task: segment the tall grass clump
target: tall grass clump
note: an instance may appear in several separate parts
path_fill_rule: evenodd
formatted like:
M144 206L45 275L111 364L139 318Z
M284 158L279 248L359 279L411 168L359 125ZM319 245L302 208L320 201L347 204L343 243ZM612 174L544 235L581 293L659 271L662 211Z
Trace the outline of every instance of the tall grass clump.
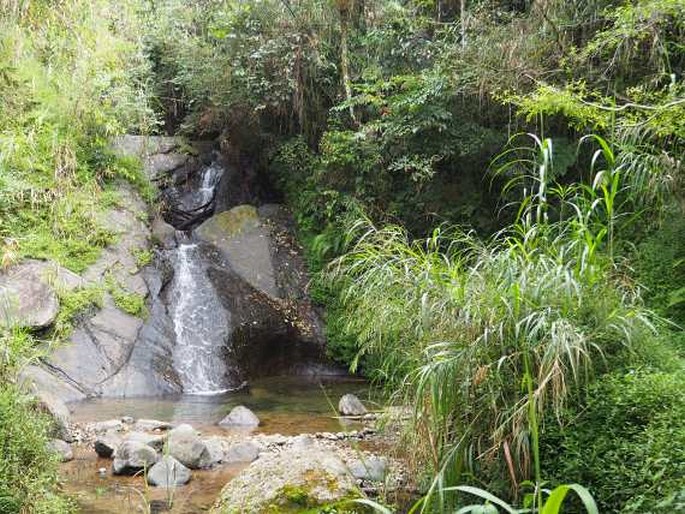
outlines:
M333 264L328 277L342 288L342 299L347 312L346 330L357 338L360 353L378 378L396 392L396 400L415 409L409 435L418 467L429 477L423 510L432 512L457 503L459 491L449 488L475 479L515 498L525 484L531 485L538 506L542 505L542 479L538 447L544 418L560 418L569 399L574 399L608 358L634 346L653 330L652 315L642 307L637 290L610 258L611 223L620 182L611 171L598 171L592 186L578 188L555 204L566 203L568 218L556 222L550 213L556 189L547 179L551 158L550 143L539 139L541 152L534 158L536 177L520 210L518 223L484 241L474 233L451 227L437 228L428 239L413 240L402 227L390 225L379 229L364 219L349 229L357 234L356 245Z

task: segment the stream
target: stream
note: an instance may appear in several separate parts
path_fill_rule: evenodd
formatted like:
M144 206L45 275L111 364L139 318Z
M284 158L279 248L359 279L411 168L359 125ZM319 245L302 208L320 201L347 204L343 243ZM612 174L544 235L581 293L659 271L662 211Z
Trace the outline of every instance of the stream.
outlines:
M119 419L126 415L135 418L151 418L176 424L189 423L204 435L229 435L232 431L216 425L235 405L246 405L258 415L262 423L253 433L291 435L357 429L360 423L338 419L334 404L342 394L352 392L363 398L368 397L368 386L364 381L345 378L324 381L299 377L274 377L253 382L249 390L210 396L192 395L122 399L94 399L72 405L74 421L78 423ZM90 447L75 447L74 460L62 464L61 473L65 490L73 496L82 512L96 514L113 514L144 512L147 505L155 512L167 511L177 514L196 514L207 510L213 504L224 485L248 464L225 464L206 470L196 470L190 483L173 491L146 486L143 477L115 476L110 473L111 459L98 458ZM167 510L165 505L173 494L173 509ZM105 476L99 475L102 467L108 471Z

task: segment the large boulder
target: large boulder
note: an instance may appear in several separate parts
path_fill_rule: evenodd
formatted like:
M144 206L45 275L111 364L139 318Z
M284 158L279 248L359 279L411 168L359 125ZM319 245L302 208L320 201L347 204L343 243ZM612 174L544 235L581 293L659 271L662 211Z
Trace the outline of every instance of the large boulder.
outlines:
M61 288L72 289L81 283L80 277L54 263L44 261L30 260L11 267L4 273L0 273L0 327L15 326L38 328L43 328L52 324L59 312L59 303L55 288Z
M219 423L220 426L228 428L256 428L260 423L259 419L251 410L244 406L240 405L233 408L228 415L223 418Z
M121 395L125 380L114 380L127 365L145 322L141 317L124 312L107 292L101 309L83 316L67 341L60 345L47 357L44 365L30 367L22 376L22 380L33 382L36 390L51 392L65 401L76 401L85 397L101 395L107 390L116 395ZM137 257L141 252L148 251L150 231L145 222L148 207L137 192L129 184L118 184L118 203L99 215L99 223L116 235L116 242L103 250L98 260L86 269L80 277L61 272L58 276L63 284L73 288L82 285L101 286L106 279L108 284L115 283L117 290L144 298L150 295L144 271Z
M320 320L309 299L306 290L309 279L293 233L285 220L290 218L285 209L275 205L256 208L250 205L239 205L227 211L218 213L203 223L195 230L205 261L208 276L222 304L230 314L230 344L233 362L237 363L244 375L237 380L267 375L289 374L327 373L332 369L324 366L323 340Z
M141 158L147 156L157 154L164 154L176 149L183 143L180 138L168 136L122 135L114 139L112 143L112 149L118 155L124 157L129 157L133 156Z
M270 249L270 235L268 229L262 222L255 207L248 205L242 205L215 215L197 228L196 233L200 240L211 244L219 249L230 267L235 273L258 291L273 297L279 297L279 292L276 283L275 272L271 258Z
M158 459L157 452L149 446L141 442L131 441L125 441L116 450L112 466L114 475L132 475L144 470L149 469L156 463Z
M189 482L191 478L191 471L172 456L165 455L160 460L151 467L147 473L147 481L149 485L168 488L184 485Z
M60 397L46 390L37 390L36 396L38 408L50 417L51 422L49 431L51 436L68 441L72 440L70 429L70 411Z
M218 500L210 512L215 514L254 513L303 511L318 506L334 502L340 499L358 495L355 480L349 473L344 463L333 453L322 448L315 447L304 451L291 449L260 458L244 470L224 487Z
M176 229L165 221L158 214L153 220L151 228L153 241L165 249L173 249L176 245Z
M180 168L187 164L189 159L188 155L181 153L174 153L170 152L165 154L156 154L145 157L143 163L143 168L147 175L151 180L155 180Z

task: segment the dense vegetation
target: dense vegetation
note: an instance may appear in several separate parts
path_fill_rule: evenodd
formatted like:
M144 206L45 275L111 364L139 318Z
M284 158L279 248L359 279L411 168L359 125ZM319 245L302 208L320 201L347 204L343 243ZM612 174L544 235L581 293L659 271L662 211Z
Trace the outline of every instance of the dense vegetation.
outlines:
M174 0L119 3L68 1L55 10L53 2L2 2L0 77L4 93L0 102L0 228L3 266L25 257L53 258L78 272L111 240L92 217L115 175L137 180L133 167L116 161L106 151L107 138L122 131L177 131L195 137L221 137L235 162L257 169L265 186L292 206L314 276L311 293L326 307L330 355L388 388L398 403L416 406L409 436L425 512L437 512L467 500L455 485L476 484L516 504L541 501L539 488L574 482L587 486L603 512L676 512L685 506L685 446L682 324L685 320L685 255L682 158L685 148L685 9L682 0L611 1L505 0L284 0L197 2ZM47 481L34 481L44 492Z
M101 249L114 240L114 235L102 227L97 215L118 200L107 184L113 179L122 176L140 184L140 171L131 163L117 162L108 151L109 138L126 130L148 130L154 118L147 94L148 62L143 52L132 3L89 2L76 0L65 2L0 2L0 221L0 270L26 258L51 259L78 273L96 260ZM21 368L39 356L39 349L58 343L70 330L72 318L101 299L101 291L89 288L60 294L62 308L53 331L33 335L26 330L6 326L4 316L0 328L0 511L4 513L27 512L45 513L72 511L72 505L57 496L56 458L46 448L51 424L40 414L34 401L15 382Z

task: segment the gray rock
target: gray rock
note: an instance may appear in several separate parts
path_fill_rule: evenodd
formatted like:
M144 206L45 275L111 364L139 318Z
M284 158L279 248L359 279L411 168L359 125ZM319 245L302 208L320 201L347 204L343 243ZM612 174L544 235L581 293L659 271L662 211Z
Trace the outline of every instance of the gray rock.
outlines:
M164 487L168 488L183 485L189 482L191 478L191 471L173 457L166 455L161 458L160 461L154 464L147 473L147 483L153 486Z
M145 469L149 469L156 463L158 459L156 451L149 446L140 442L132 441L125 441L117 448L112 466L114 475L128 475L135 474Z
M292 448L298 450L304 450L310 448L315 444L315 440L310 436L306 434L302 434L293 438L291 445Z
M237 443L229 447L224 454L223 459L223 463L249 463L254 461L259 457L260 448L254 443L250 441L246 441Z
M66 382L62 376L58 376L54 371L42 366L34 365L29 365L22 370L19 376L20 383L29 390L34 392L37 397L42 400L64 403L74 402L82 400L86 398L86 394L74 384Z
M73 452L71 446L66 442L60 439L51 439L48 443L49 450L57 454L60 458L61 462L65 462L69 461L73 459Z
M332 452L318 448L312 448L306 451L292 449L261 457L229 482L223 489L219 499L210 512L217 514L233 514L248 512L267 512L267 508L279 511L292 506L283 494L284 487L296 487L306 492L308 507L332 503L339 499L358 495L355 480L348 472L343 462Z
M218 248L228 262L232 270L257 290L273 297L279 297L279 291L276 283L275 272L271 258L270 241L270 235L268 229L261 221L255 207L248 205L241 205L230 210L217 214L198 227L195 232L200 240L211 244Z
M155 154L144 158L143 167L147 175L151 179L156 179L177 169L183 166L188 162L189 156L181 153L171 153Z
M173 424L165 421L156 420L152 419L138 419L133 426L136 431L144 431L167 430L171 429L175 426Z
M159 215L154 218L152 225L152 237L163 249L173 249L176 245L176 241L175 236L176 230L174 227L167 223Z
M224 460L224 456L226 441L223 439L217 437L213 437L203 440L208 451L208 457L202 464L202 468L210 468L225 461Z
M149 446L158 452L163 450L167 438L163 435L156 435L145 433L146 432L130 431L125 437L125 441L132 441L141 443Z
M167 439L165 451L190 469L198 469L207 466L211 460L211 456L208 449L205 444L198 436L187 433L182 433L171 435L170 433Z
M94 449L98 456L104 458L114 458L116 450L121 444L123 442L121 437L115 433L111 432L96 438L93 444Z
M49 416L51 420L50 434L56 438L68 441L72 441L70 430L70 412L66 405L60 398L45 390L41 390L36 393L38 404L38 408Z
M98 433L102 433L110 431L116 431L121 430L124 426L123 420L115 419L100 421L89 424L89 428Z
M112 150L119 156L139 157L140 158L149 155L160 153L167 153L179 147L181 143L181 139L170 136L154 136L132 135L124 135L115 138L112 143Z
M260 422L259 418L249 409L241 405L232 409L229 414L220 421L218 425L225 427L252 428L259 426Z
M179 379L173 366L173 353L175 342L175 335L174 326L163 298L158 297L153 300L148 318L139 333L127 363L118 373L102 384L102 395L108 397L152 396L181 393L182 389Z
M381 457L374 456L362 459L358 459L351 462L348 467L351 473L355 478L379 482L384 480L387 472L387 460Z
M0 275L0 327L16 326L36 328L42 328L51 325L55 319L59 310L59 302L55 292L48 282L47 269L36 261L29 262L13 266L5 273Z
M177 426L168 431L168 438L183 436L199 436L199 432L190 425L185 423Z
M352 394L344 394L341 398L339 402L338 409L341 414L345 416L361 416L367 413L367 410L359 399L359 398Z

